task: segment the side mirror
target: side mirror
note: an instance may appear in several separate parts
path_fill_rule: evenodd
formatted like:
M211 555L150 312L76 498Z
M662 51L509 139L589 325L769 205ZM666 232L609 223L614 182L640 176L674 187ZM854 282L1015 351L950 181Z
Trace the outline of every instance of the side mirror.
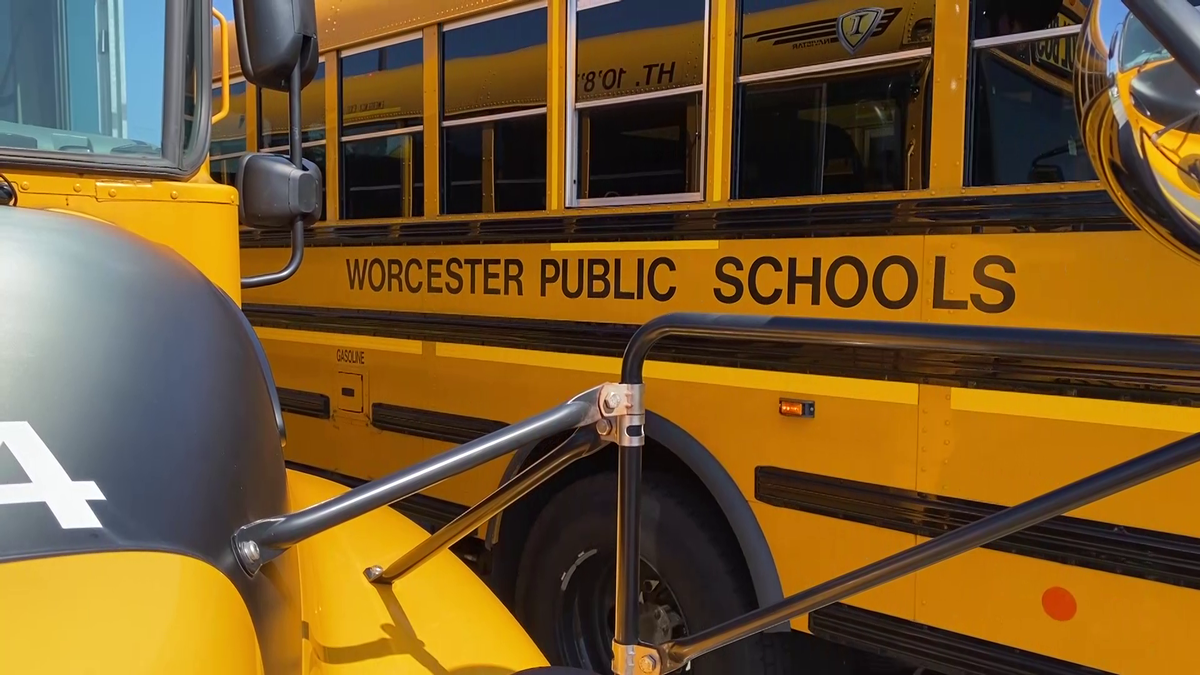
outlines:
M1183 255L1200 262L1200 16L1200 10L1184 0L1091 0L1078 43L1074 78L1076 114L1083 140L1096 172L1117 204L1138 226Z
M234 11L241 68L246 80L257 87L279 91L289 91L294 66L301 64L301 89L312 81L318 68L316 13L314 0L233 0Z
M247 155L241 161L236 187L240 195L239 219L242 225L259 228L292 227L291 257L284 268L275 272L241 278L241 288L257 288L282 282L294 275L303 259L304 230L321 216L321 173L313 163L302 158L300 123L302 89L312 81L318 68L318 54L315 0L233 0L241 69L246 80L257 87L287 92L289 100L289 157L283 157L258 153Z
M239 208L239 220L241 224L258 229L284 229L293 227L298 218L306 228L319 220L322 208L322 178L319 168L312 161L302 160L303 168L298 168L285 156L255 153L244 155L241 159L235 186L241 196Z

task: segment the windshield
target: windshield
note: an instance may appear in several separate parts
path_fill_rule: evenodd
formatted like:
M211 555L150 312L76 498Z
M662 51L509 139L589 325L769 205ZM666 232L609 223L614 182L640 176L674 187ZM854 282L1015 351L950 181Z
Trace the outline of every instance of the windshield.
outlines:
M1129 14L1126 23L1125 29L1120 39L1120 68L1122 72L1154 62L1170 59L1171 55L1140 21L1133 14ZM1191 0L1191 4L1196 5L1199 0Z
M167 88L164 70L167 60L168 0L0 0L0 152L11 149L103 155L107 157L163 159L164 109Z

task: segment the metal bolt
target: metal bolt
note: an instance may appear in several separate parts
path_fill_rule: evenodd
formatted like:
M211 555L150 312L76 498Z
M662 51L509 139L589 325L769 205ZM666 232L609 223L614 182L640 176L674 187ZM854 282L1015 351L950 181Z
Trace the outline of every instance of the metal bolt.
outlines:
M606 419L599 419L596 424L596 432L602 436L608 435L612 430L612 423Z
M608 393L604 400L603 404L606 410L610 412L614 411L621 402L621 397L619 393L614 391Z
M260 559L260 550L256 542L252 541L247 541L240 544L240 551L244 558L251 563L256 562Z
M656 672L657 666L658 666L657 661L653 655L645 654L639 660L639 668L642 672L647 674Z
M380 565L374 565L364 570L364 575L368 581L373 582L380 578L385 570Z

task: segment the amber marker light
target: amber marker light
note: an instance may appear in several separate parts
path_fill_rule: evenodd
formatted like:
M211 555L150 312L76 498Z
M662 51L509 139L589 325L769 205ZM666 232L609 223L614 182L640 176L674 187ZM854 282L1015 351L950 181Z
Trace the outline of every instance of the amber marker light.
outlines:
M779 413L783 416L789 417L810 418L815 418L815 401L788 399L781 398L779 401Z

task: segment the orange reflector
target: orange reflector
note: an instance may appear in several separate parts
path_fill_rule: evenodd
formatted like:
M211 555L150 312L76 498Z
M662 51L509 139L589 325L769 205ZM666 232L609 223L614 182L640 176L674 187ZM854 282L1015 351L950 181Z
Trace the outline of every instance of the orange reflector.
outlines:
M1077 611L1077 602L1073 595L1066 589L1059 587L1051 587L1044 592L1042 598L1042 606L1047 615L1058 621L1067 621L1073 619Z
M815 402L811 401L787 399L779 399L779 413L784 416L806 418L811 418L815 417Z

